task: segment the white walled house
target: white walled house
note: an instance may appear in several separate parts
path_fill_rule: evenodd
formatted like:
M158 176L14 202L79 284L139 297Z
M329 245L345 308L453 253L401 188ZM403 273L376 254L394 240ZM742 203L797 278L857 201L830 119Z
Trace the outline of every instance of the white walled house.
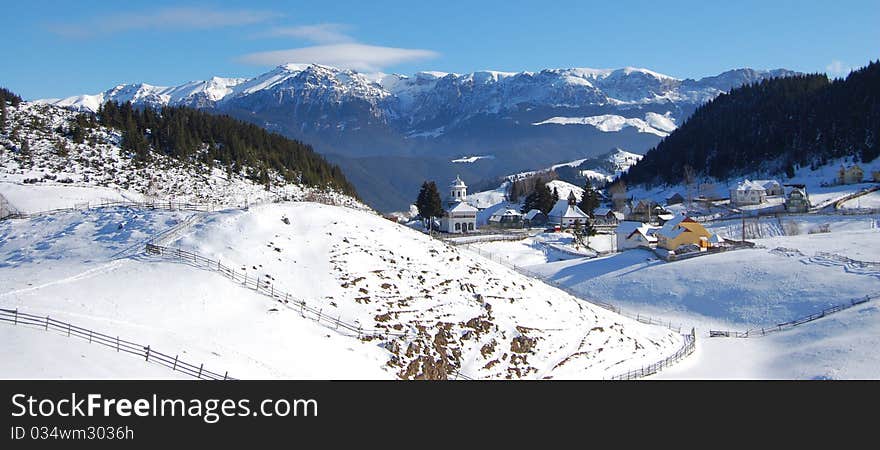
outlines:
M615 231L616 251L623 251L636 248L652 248L656 247L658 240L654 233L658 228L650 226L644 223L636 221L623 221L616 227Z
M780 196L784 195L784 189L781 183L776 180L754 180L753 182L758 184L762 186L765 190L767 196Z
M747 205L755 205L763 203L766 201L767 191L764 186L756 182L745 180L738 184L735 188L730 191L730 200L731 204L740 206Z
M443 215L440 219L440 230L449 233L458 234L472 232L476 230L476 218L478 209L465 202L467 194L467 185L457 176L450 185L450 193L446 203L447 207Z

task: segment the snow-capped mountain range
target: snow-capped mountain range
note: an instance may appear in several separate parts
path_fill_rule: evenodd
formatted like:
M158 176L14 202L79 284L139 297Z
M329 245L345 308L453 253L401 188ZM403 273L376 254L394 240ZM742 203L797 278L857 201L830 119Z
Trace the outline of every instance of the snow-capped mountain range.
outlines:
M616 146L643 153L683 122L700 105L731 88L772 77L789 76L796 73L785 69L769 70L739 69L700 79L680 79L639 68L607 69L572 68L522 72L481 71L469 73L420 72L410 76L395 74L367 74L315 64L286 64L253 78L214 78L173 87L132 84L117 86L97 94L42 101L73 109L94 111L107 100L153 106L182 105L225 113L311 144L343 169L367 202L382 210L403 209L423 179L445 179L461 170L450 160L477 154L495 155L468 165L467 182L544 167L559 161L590 157ZM406 173L390 187L376 180L389 172Z
M627 67L622 69L548 69L537 72L516 72L480 71L467 74L420 72L412 76L362 73L315 64L286 64L253 78L213 78L203 81L192 81L175 87L162 87L143 83L119 85L101 93L45 101L60 106L95 112L102 103L111 100L152 106L179 105L201 108L239 108L268 97L294 108L332 108L356 102L378 122L391 125L408 136L445 133L448 128L479 114L497 114L526 107L581 108L586 105L618 107L625 110L641 105L676 103L703 103L734 87L770 77L787 76L795 73L784 69L768 71L740 69L697 80L682 80L645 69ZM326 123L310 124L318 128L338 125L347 118L326 116ZM535 123L576 123L551 121L560 117L549 117Z

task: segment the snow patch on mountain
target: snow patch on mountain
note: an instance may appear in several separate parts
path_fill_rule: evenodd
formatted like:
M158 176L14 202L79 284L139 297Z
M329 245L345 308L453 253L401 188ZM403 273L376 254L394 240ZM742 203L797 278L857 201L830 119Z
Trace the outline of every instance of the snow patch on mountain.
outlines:
M618 115L608 114L595 116L581 117L552 117L543 121L538 122L531 124L536 126L553 124L554 125L587 125L592 126L601 131L606 132L618 132L627 127L632 127L637 129L641 133L650 133L662 137L666 137L669 133L677 128L670 112L668 112L664 115L651 112L646 114L644 119L634 118L628 118Z

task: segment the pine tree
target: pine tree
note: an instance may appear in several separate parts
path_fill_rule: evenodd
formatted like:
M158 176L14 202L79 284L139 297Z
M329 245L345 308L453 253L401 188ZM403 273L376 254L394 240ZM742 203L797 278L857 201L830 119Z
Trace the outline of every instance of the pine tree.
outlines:
M555 197L545 183L541 182L536 186L534 204L534 208L540 210L545 214L549 213L558 199L558 192Z
M0 102L0 130L1 130L5 129L7 121L7 112L6 101L4 100Z
M556 187L554 187L552 193L552 201L554 205L559 201L560 197L558 191Z
M593 187L589 178L587 178L584 188L584 192L578 206L582 211L592 217L595 210L599 205L600 201L598 192Z
M424 181L417 197L416 206L424 222L426 220L430 223L432 219L443 215L442 202L438 191L435 182L431 181Z

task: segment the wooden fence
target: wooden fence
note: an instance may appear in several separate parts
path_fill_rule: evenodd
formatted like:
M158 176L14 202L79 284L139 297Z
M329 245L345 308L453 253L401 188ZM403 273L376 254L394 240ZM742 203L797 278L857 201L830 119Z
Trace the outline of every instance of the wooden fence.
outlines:
M247 288L269 297L291 310L298 311L302 317L312 319L321 325L334 330L342 334L360 339L370 337L387 339L391 337L414 337L418 334L412 330L394 330L389 327L379 328L365 328L357 321L348 321L338 315L334 317L323 312L323 308L316 308L307 304L304 299L299 299L287 292L275 288L273 284L267 279L258 277L249 277L247 273L224 265L218 260L213 260L200 255L177 248L172 248L161 246L151 243L147 243L145 249L147 254L169 258L199 268L216 272ZM472 380L474 379L454 369L451 374L454 380Z
M74 207L62 208L33 212L29 212L15 211L1 218L0 220L11 219L31 218L59 213L110 207L127 207L143 209L153 209L175 211L184 211L211 212L217 210L222 209L213 204L203 204L183 202L164 201L160 202L107 201L93 202L76 203Z
M198 268L210 270L218 273L247 288L268 296L287 308L298 311L303 318L310 318L325 326L346 334L360 338L368 336L380 337L403 336L415 335L414 332L403 330L393 330L389 327L381 328L365 328L356 321L352 322L342 319L340 315L335 317L323 312L323 308L318 308L308 305L305 300L296 297L287 292L275 288L273 283L267 278L249 276L246 272L226 266L218 260L213 260L189 251L147 243L145 249L147 254L169 258Z
M826 308L821 311L767 328L753 329L745 331L713 330L709 330L709 337L724 337L745 338L766 336L768 334L779 332L814 321L832 314L842 311L878 298L880 294L875 294L853 299L848 302Z
M506 241L518 241L523 240L529 237L529 235L524 233L496 234L478 235L469 235L450 237L440 237L440 239L449 244L455 246L466 245L478 243Z
M693 353L696 347L696 339L695 330L692 328L690 335L684 335L684 345L672 355L662 360L647 366L632 370L622 374L617 375L611 378L613 380L631 380L643 378L647 376L655 374L662 370L671 366L687 357Z
M144 345L121 339L117 336L111 336L50 318L24 313L18 310L0 309L0 321L23 326L42 329L46 331L56 331L71 337L75 337L122 352L144 358L145 362L150 362L170 368L174 371L183 373L201 380L233 380L226 372L222 374L205 369L204 364L196 365L181 360L177 355L173 356L159 351L149 345Z

